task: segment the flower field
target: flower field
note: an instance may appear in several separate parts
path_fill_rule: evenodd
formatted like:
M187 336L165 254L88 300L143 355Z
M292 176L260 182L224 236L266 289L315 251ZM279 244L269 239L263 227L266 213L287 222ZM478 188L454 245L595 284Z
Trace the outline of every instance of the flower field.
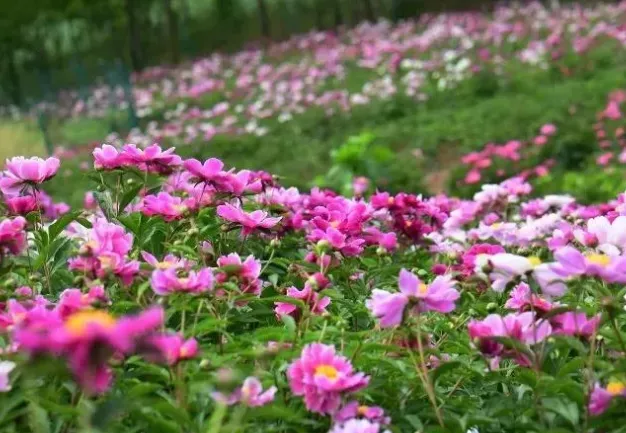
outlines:
M58 148L52 157L16 156L8 159L0 176L3 215L0 225L0 432L133 432L212 433L243 432L397 433L402 432L625 432L623 412L626 407L626 186L622 167L626 160L626 79L623 73L626 39L626 1L607 5L546 7L537 3L499 8L492 13L455 13L423 16L416 22L366 24L340 32L315 32L256 50L213 56L173 68L151 68L134 77L134 97L141 127L77 146ZM51 108L66 118L105 119L111 98L125 110L123 90L102 86L85 101L69 91Z

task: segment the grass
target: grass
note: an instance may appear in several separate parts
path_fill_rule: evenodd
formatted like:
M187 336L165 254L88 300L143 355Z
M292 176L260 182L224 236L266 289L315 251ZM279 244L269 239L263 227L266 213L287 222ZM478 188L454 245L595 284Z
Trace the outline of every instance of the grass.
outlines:
M4 120L0 122L0 161L3 161L7 158L19 155L28 155L32 156L36 155L40 156L45 154L45 148L41 132L38 127L34 122L24 121L12 121Z

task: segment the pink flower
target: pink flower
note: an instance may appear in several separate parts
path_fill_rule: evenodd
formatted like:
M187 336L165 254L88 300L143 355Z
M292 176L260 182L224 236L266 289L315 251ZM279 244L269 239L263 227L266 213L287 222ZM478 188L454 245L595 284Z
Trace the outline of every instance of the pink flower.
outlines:
M24 216L31 212L35 211L38 208L37 201L34 196L30 195L23 195L25 196L7 197L5 198L5 202L10 213L14 215L22 215Z
M382 328L393 327L402 323L405 308L408 305L409 299L404 293L391 293L383 290L375 289L372 292L372 298L366 301L367 308L371 311L372 315L379 319L379 324Z
M0 361L0 392L7 392L11 390L10 380L9 375L17 365L13 362L9 361Z
M556 133L557 129L555 125L551 124L546 124L541 127L540 131L542 135L550 136Z
M345 404L334 416L334 422L344 422L356 418L364 418L370 421L382 424L389 424L391 420L389 417L385 416L385 411L381 407L375 406L360 405L358 401L352 401Z
M517 310L521 312L530 310L538 312L546 312L551 310L554 306L548 301L537 295L532 293L528 284L521 282L511 292L510 296L505 305L506 308Z
M3 177L0 180L0 188L4 191L15 191L25 185L35 185L40 184L55 176L60 165L59 159L52 157L45 160L37 157L26 158L19 156L10 159L6 161L6 170Z
M352 186L353 192L355 196L360 197L366 192L369 187L370 183L369 179L365 177L356 177L353 179Z
M226 220L243 226L241 234L245 236L251 233L256 229L269 229L273 227L281 221L282 217L269 217L267 212L261 210L257 210L249 213L244 211L241 209L230 204L225 204L217 207L217 215Z
M600 315L596 315L590 318L583 312L567 312L554 317L550 320L556 334L589 338L595 334L600 323L601 317Z
M525 366L530 365L530 361L524 353L520 353L513 348L505 348L503 344L497 341L492 337L508 337L516 340L526 345L532 345L541 342L552 333L552 328L549 322L540 319L538 320L532 311L519 314L510 314L503 317L496 314L489 315L483 321L472 320L468 325L469 335L476 347L487 357L491 359L490 368L497 368L501 357L509 357L515 359L518 364Z
M448 313L454 310L455 306L455 301L459 299L460 295L458 291L454 288L455 283L452 280L451 276L437 276L430 285L423 284L417 276L406 270L402 269L399 276L399 285L400 291L414 301L418 301L417 308L421 312L431 311L435 311L443 313Z
M366 301L366 306L379 321L381 328L398 326L402 321L405 308L410 304L414 304L414 312L420 312L435 311L443 313L451 312L455 307L455 302L460 296L453 283L450 276L439 276L429 285L422 283L417 276L402 268L399 277L399 283L400 293L392 293L377 289L372 290L372 298Z
M286 296L295 299L302 300L308 307L311 314L316 315L322 315L326 313L326 308L331 302L330 298L326 297L320 298L320 295L314 291L310 284L306 283L303 289L299 290L293 286L287 289ZM276 302L274 310L277 316L286 315L298 316L300 312L297 305L292 304L285 302Z
M608 383L606 388L602 388L599 384L595 384L589 399L588 405L589 413L594 416L602 415L610 406L612 400L616 397L626 398L626 384L620 381L612 381Z
M342 423L335 424L332 428L329 433L388 433L388 430L383 430L380 424L370 421L366 419L352 419Z
M548 139L549 138L543 135L538 135L540 136L535 137L533 141L534 144L540 146L544 145L547 143Z
M94 159L94 168L97 170L113 170L125 166L127 163L126 157L114 147L108 144L104 144L99 148L94 149L93 153Z
M611 152L607 152L597 157L596 161L598 165L603 166L607 166L614 156L615 155Z
M621 118L622 114L620 110L620 106L618 102L616 101L610 101L607 106L603 112L603 116L606 118L613 120L617 120Z
M109 358L115 353L130 355L146 340L152 337L161 326L164 319L164 311L158 307L147 310L136 316L127 316L117 319L102 310L81 310L68 316L63 321L55 312L44 310L32 310L37 316L29 312L30 317L17 326L14 335L15 341L26 351L32 353L46 352L66 358L71 369L77 379L88 392L101 393L109 388L112 377L111 372L107 364Z
M191 159L185 160L183 164L184 168L194 176L200 180L207 183L211 183L222 179L224 165L222 161L216 158L211 158L202 163L195 159Z
M593 276L598 277L610 283L626 283L626 256L618 256L614 257L604 254L590 253L585 255L576 249L570 246L566 246L556 251L555 256L558 262L552 265L552 270L559 275L563 277L578 276Z
M158 269L154 270L151 276L151 285L155 293L159 295L164 296L177 292L187 292L197 294L207 292L213 290L214 282L213 274L210 268L203 268L198 271L190 271L186 272L183 270L171 267L166 269Z
M133 144L128 144L123 147L124 158L128 165L134 165L141 170L152 173L165 174L170 174L178 167L182 165L182 161L180 157L174 154L175 148L170 148L164 151L156 144L152 144L144 149L140 149Z
M367 386L370 378L362 373L355 373L350 362L346 357L336 354L333 346L326 345L319 343L313 343L304 347L300 358L291 363L287 371L287 375L292 393L298 396L304 396L305 404L308 410L323 414L331 414L337 411L341 403L341 399L343 395L355 392Z
M471 184L475 184L479 182L481 178L481 174L479 170L473 169L467 173L467 174L464 180L465 183L469 185Z
M144 198L141 207L141 212L149 216L153 216L157 215L162 217L165 221L170 222L180 218L190 209L194 208L195 204L193 199L184 200L179 197L172 196L166 192L160 192L156 195L149 195Z
M212 394L212 396L215 400L227 405L232 405L237 403L241 403L249 407L258 407L263 406L274 400L277 389L274 385L264 391L263 390L261 382L255 377L247 377L242 386L241 386L228 396L225 396L221 393L217 392Z
M152 338L149 343L152 346L156 349L158 353L156 357L153 357L157 360L162 360L169 365L175 365L181 361L195 358L198 354L198 344L194 337L186 340L179 334L172 334L170 335L158 335Z
M0 222L0 249L5 252L7 251L13 254L18 254L22 252L26 245L26 234L24 230L26 226L26 221L22 216L11 219L5 219Z
M103 218L99 218L94 221L89 240L83 247L88 250L92 251L95 256L101 253L109 252L124 256L131 250L133 242L133 238L132 234L126 232L123 227L110 222Z
M531 275L540 286L545 294L552 296L562 296L568 288L562 280L562 275L556 272L550 264L543 264L538 257L525 257L507 253L500 253L486 258L482 258L476 263L480 271L487 263L493 269L489 276L492 283L492 289L497 292L503 292L509 283L513 282L515 279Z
M573 234L577 241L588 247L594 247L606 254L613 256L619 255L622 251L626 252L626 216L620 216L611 221L604 216L592 218L588 220L586 230L578 229L574 230Z
M239 288L242 293L248 293L256 295L260 295L262 288L262 283L259 279L262 267L260 262L251 255L246 258L243 262L237 253L232 253L226 256L221 256L217 261L219 268L216 272L216 282L223 283L230 279L235 278L239 284Z

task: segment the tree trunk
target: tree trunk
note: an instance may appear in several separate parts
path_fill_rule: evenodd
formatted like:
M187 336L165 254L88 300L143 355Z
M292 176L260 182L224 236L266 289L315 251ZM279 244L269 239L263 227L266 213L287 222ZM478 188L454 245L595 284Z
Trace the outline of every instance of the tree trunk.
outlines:
M270 21L266 4L264 0L257 0L258 11L262 34L264 38L270 39L271 37Z
M15 52L9 49L6 57L7 61L7 70L9 85L8 89L9 95L13 104L19 107L21 106L22 100L20 77L17 68L15 61Z
M375 22L375 17L374 10L372 5L371 0L362 0L363 6L364 6L366 19L371 22Z
M334 0L334 15L335 27L339 27L343 25L344 24L343 15L341 7L340 0Z
M141 38L135 5L135 0L125 0L125 10L127 17L128 33L130 44L129 43L130 53L130 58L133 70L137 71L141 70L143 66L141 48Z
M179 32L179 20L178 13L173 9L171 0L164 0L168 31L168 37L170 52L170 60L172 64L176 64L180 62Z

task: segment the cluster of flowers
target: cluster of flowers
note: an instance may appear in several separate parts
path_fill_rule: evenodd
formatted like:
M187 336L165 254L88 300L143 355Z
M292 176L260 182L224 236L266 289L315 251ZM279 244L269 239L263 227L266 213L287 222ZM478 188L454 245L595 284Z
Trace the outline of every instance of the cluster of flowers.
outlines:
M550 159L538 163L536 154L540 153L542 147L548 143L550 137L556 133L557 129L553 124L546 124L541 127L540 132L529 144L514 139L502 145L491 143L486 144L482 150L464 155L460 161L469 169L463 181L466 185L478 184L483 177L483 171L495 171L495 177L504 179L516 176L526 179L544 176L549 173L549 169L553 166L555 161ZM530 161L534 166L524 168Z
M616 313L610 287L626 283L626 194L601 205L582 205L566 195L529 199L533 187L521 176L493 185L483 185L471 200L377 192L366 198L364 188L351 198L315 188L308 193L280 186L272 176L263 172L225 170L221 160L183 160L172 148L104 145L94 150L95 167L103 177L159 180L159 189L145 185L126 209L119 209L116 220L88 201L87 228L73 222L64 232L75 248L67 264L82 287L64 290L55 301L41 295L41 290L21 286L0 309L0 326L9 343L2 353L62 358L85 390L98 394L112 387L112 366L133 355L172 366L198 355L202 342L184 338L185 318L174 332L167 332L167 310L150 306L138 315L114 317L108 286L131 293L139 285L152 288L144 305L197 302L196 324L205 307L212 314L253 307L270 283L261 279L272 258L264 263L256 253L246 256L225 251L230 241L248 242L253 237L274 250L283 241L296 241L301 261L290 259L290 273L303 282L302 288L271 283L282 299L271 299L278 322L294 323L301 334L317 316L330 316L334 311L328 287L335 286L345 266L372 253L374 257L402 256L427 250L433 260L431 270L400 269L396 291L387 286L366 292L363 301L380 332L392 332L389 340L403 350L417 350L422 361L417 367L425 389L435 392L427 371L456 356L453 352L425 357L424 350L433 350L441 337L411 333L433 318L455 315L465 296L484 297L495 301L485 317L471 317L465 326L472 346L490 369L497 370L502 363L540 370L551 339L574 338L592 350L601 330L611 345L622 336L606 332ZM384 432L391 420L381 408L360 404L372 378L354 368L352 360L338 353L334 346L319 342L304 345L299 357L284 367L291 395L302 397L308 411L329 416L333 432ZM192 233L201 220L213 219L223 238L198 239L198 254L191 255L180 245L161 258L137 248L137 237L120 224L131 212L147 220L168 221L169 234L181 230ZM42 184L57 172L58 159L16 158L9 161L0 183L20 195L40 192ZM0 248L7 263L24 253L38 252L36 245L27 245L28 232L48 230L41 224L19 216L0 221ZM227 391L212 393L217 404L255 407L272 403L280 383L266 388L254 374ZM588 413L598 417L626 394L623 383L616 379L604 383L591 370L583 385L588 391ZM11 389L9 374L16 365L13 360L0 363L0 390ZM369 281L369 276L358 272L346 278L352 281ZM437 412L439 403L429 395ZM583 305L575 300L592 298Z
M140 117L163 117L142 130L125 137L106 137L109 142L132 142L146 146L156 141L172 140L177 144L201 139L207 141L218 135L242 134L265 135L274 125L274 118L280 123L290 122L302 113L313 110L329 113L347 111L398 95L424 100L433 91L445 90L485 70L500 74L520 66L544 69L551 67L567 75L576 73L567 59L572 52L582 59L579 63L584 67L593 60L592 51L625 44L626 35L620 23L625 12L622 3L611 5L545 7L536 1L519 6L500 6L493 14L463 13L424 15L417 21L408 21L395 25L385 21L374 24L364 23L354 29L311 33L269 46L266 50L245 50L232 55L216 54L176 68L157 67L146 70L136 76L132 95ZM87 100L80 100L77 91L73 96L66 94L55 111L75 115L102 116L109 112L109 103L121 108L126 104L123 89L100 86L94 89ZM208 108L198 100L212 94L218 102ZM353 76L366 77L357 79L360 87L348 85Z

